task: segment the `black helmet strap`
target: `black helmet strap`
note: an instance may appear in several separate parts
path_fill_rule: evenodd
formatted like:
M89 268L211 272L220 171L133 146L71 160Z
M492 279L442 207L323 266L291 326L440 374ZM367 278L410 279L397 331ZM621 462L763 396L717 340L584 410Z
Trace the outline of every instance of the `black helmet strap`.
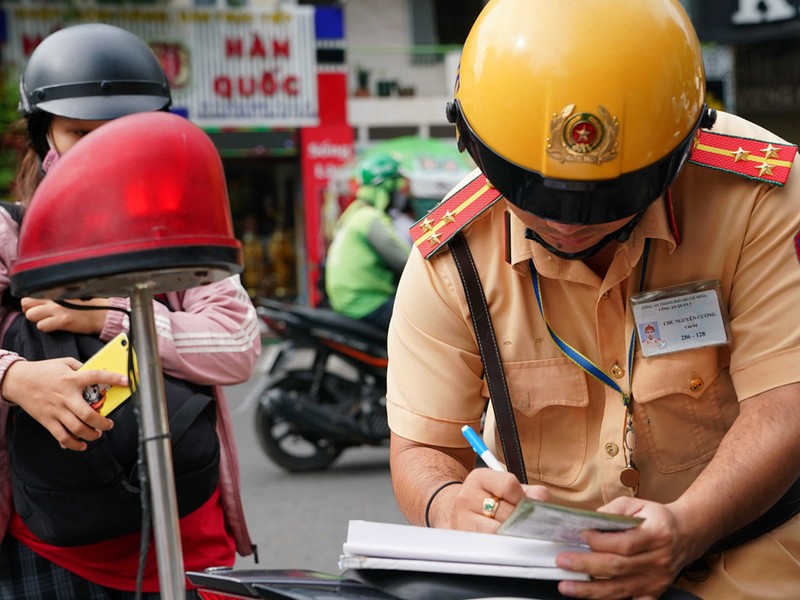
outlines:
M581 251L572 253L563 252L545 241L538 233L528 227L525 232L525 237L540 244L551 253L561 258L568 260L582 260L591 257L611 242L614 241L621 243L627 240L632 232L643 216L645 211L639 211L633 218L618 229L612 232L590 247Z
M164 83L149 81L107 81L99 81L57 85L38 88L30 92L31 105L49 101L92 96L144 95L149 96L164 96L168 91Z

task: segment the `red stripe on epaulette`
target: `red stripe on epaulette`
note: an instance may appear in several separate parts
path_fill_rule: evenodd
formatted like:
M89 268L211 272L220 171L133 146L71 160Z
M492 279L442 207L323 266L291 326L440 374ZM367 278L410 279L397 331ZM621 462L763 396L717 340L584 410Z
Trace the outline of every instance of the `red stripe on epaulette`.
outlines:
M695 139L689 158L690 163L736 174L754 180L768 183L782 187L786 182L797 151L797 146L734 136L701 130Z
M800 232L797 232L799 233L795 235L794 240L794 246L796 255L798 259L799 262L800 260Z
M456 233L475 219L503 196L491 185L483 174L478 174L475 178L441 202L424 217L411 227L410 232L414 244L426 259L432 256L447 244Z

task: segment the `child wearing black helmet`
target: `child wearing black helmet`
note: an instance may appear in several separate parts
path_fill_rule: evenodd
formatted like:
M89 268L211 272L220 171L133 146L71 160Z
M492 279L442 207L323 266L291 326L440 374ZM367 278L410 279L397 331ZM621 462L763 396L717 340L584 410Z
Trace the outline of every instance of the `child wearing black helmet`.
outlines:
M89 384L126 385L125 379L116 375L77 371L80 362L70 358L30 361L13 352L0 349L0 598L51 597L81 598L133 598L139 586L146 598L159 598L157 569L152 548L145 565L142 581L137 581L140 545L139 532L76 546L62 546L33 534L12 505L5 435L8 412L23 411L48 431L66 453L83 452L113 427L113 421L94 411L81 395ZM20 109L25 118L30 147L17 172L15 195L24 210L40 180L55 169L59 158L83 137L112 119L138 112L168 110L171 103L169 82L155 55L142 40L126 30L104 24L84 24L63 29L48 36L33 52L20 80ZM254 549L246 528L238 485L238 467L227 406L220 386L247 381L261 349L254 309L237 276L201 288L166 294L165 302L154 302L160 356L165 374L211 387L220 452L218 489L200 508L180 518L185 570L200 570L209 566L232 565L236 554L249 555ZM92 335L106 341L129 329L129 301L124 298L101 298L82 301L98 310L76 311L46 300L21 298L19 311L4 301L0 313L4 333L15 318L25 318L45 334L58 331ZM0 289L8 286L8 271L16 256L17 222L7 211L0 211Z

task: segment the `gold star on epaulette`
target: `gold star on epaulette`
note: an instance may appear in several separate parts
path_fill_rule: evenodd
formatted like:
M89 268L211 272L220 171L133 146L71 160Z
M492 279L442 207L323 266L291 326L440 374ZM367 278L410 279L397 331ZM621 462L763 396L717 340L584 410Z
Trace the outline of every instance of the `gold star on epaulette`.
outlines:
M767 147L760 150L765 153L764 159L766 160L770 158L778 158L778 152L780 149L775 147L770 143Z
M771 165L765 162L760 164L756 167L759 171L761 177L768 175L772 175L773 173Z
M480 216L502 197L499 193L488 185L484 176L476 169L471 178L467 178L423 218L416 222L410 231L413 242L426 260L442 250L456 234Z
M754 139L722 133L700 130L696 137L696 142L688 159L691 164L723 171L781 187L786 183L797 152L797 145Z
M739 161L747 159L749 156L750 152L744 150L740 145L738 149L734 153L734 158L735 162L739 162Z

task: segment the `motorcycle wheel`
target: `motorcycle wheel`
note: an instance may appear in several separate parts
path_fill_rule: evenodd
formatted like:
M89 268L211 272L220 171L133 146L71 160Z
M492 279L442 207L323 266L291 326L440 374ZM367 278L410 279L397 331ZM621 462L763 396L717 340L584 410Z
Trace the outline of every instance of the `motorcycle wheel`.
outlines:
M262 397L257 409L256 423L257 435L262 449L274 463L290 472L307 472L325 470L338 458L345 448L325 437L302 429L268 409L268 402ZM307 395L312 385L312 377L311 373L297 372L276 382L265 394L272 393L277 389L289 394ZM320 403L336 411L337 397L331 390L331 386L351 383L332 376L326 376L319 391Z

